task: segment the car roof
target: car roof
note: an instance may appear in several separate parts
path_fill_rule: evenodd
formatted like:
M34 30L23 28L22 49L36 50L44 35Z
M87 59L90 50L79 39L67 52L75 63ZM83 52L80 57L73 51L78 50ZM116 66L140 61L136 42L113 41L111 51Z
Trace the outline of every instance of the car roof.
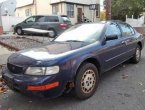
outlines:
M63 17L67 17L67 15L34 15L35 17L39 16L37 17L42 16L58 16L56 17L60 16Z
M120 23L126 23L120 20L108 20L106 21L102 21L100 22L109 23L113 22Z

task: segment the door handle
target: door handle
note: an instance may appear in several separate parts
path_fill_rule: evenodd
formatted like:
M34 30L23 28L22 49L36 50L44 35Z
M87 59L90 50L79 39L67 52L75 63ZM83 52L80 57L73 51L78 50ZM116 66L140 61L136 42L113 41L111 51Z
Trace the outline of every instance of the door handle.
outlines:
M127 45L128 43L128 41L122 41L122 45L123 44Z
M126 41L122 41L122 44L126 44Z
M123 43L121 44L126 44L127 46L127 43L131 40L126 40L121 42Z

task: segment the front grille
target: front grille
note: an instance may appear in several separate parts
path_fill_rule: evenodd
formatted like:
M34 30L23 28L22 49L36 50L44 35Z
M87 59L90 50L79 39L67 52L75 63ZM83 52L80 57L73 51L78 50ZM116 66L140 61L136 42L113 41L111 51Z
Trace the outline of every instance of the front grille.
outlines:
M18 66L8 63L7 62L7 67L9 71L15 74L20 74L24 72L24 71L23 67Z

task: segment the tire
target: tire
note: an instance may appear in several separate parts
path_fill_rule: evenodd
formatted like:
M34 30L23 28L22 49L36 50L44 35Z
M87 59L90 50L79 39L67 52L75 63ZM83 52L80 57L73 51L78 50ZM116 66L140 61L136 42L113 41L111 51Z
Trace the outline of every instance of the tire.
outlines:
M52 33L50 33L49 32L48 37L53 38L55 38L57 35L56 31L53 29L48 29L48 31L52 31Z
M135 64L139 63L139 62L141 58L141 47L138 45L137 45L135 53L132 59L130 60Z
M16 33L19 35L23 35L24 34L22 30L23 29L19 27L17 28L16 29Z
M79 69L77 73L76 79L75 82L75 94L77 98L83 100L88 98L92 96L95 92L98 86L99 78L98 70L97 69L95 65L91 63L84 63Z

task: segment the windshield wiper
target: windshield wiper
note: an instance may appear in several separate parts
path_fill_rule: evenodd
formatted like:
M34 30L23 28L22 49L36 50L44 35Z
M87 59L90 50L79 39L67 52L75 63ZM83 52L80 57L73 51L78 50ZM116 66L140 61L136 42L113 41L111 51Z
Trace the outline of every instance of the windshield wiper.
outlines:
M68 40L66 41L64 42L83 42L85 41L73 40Z

